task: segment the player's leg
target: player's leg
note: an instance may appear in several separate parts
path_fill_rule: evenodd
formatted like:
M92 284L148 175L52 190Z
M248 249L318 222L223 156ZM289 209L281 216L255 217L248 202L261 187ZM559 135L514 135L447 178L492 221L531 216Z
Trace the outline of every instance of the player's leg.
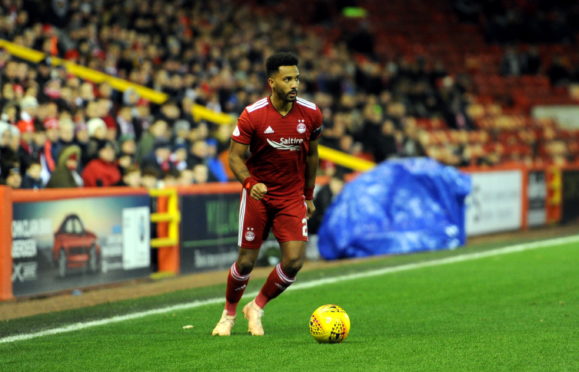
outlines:
M250 249L240 248L237 260L232 265L229 270L227 279L225 308L220 319L212 332L212 335L225 336L229 336L235 323L236 313L237 306L244 292L250 277L250 273L254 267L259 251L258 249Z
M225 308L219 321L212 332L212 335L229 336L235 321L237 306L244 292L250 278L250 274L254 266L263 240L263 236L268 234L269 230L267 223L267 214L263 203L247 197L247 192L243 189L240 206L239 229L239 239L238 243L240 247L237 260L231 266L228 273L225 300Z
M281 261L274 268L269 275L267 280L255 300L256 304L263 309L267 303L278 296L295 281L295 277L303 265L304 261L306 244L302 241L291 241L281 243L282 257Z
M239 251L238 258L231 266L228 275L226 293L226 300L225 309L230 316L235 316L237 306L242 296L249 281L251 271L252 271L258 256L259 249L254 249L240 248Z
M263 314L263 309L269 301L277 297L288 287L294 282L296 275L303 265L305 256L306 243L307 239L306 208L304 202L299 200L289 204L284 208L274 217L273 224L273 231L275 235L280 243L282 254L281 262L274 267L256 298L244 307L244 314L248 321L248 327L251 334L255 335L263 335L264 333L261 321Z
M290 241L281 243L282 257L281 262L276 265L270 273L267 279L256 298L245 306L243 310L245 318L248 320L248 331L253 335L263 335L264 331L261 321L263 314L263 309L267 303L278 296L295 281L295 277L303 265L304 261L306 244L302 241Z

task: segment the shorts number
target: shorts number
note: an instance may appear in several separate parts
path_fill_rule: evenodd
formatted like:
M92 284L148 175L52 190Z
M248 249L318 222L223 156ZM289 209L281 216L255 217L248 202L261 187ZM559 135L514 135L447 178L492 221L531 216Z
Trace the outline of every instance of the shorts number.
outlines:
M303 224L302 231L303 236L306 237L308 236L307 222L307 218L303 218L302 221Z

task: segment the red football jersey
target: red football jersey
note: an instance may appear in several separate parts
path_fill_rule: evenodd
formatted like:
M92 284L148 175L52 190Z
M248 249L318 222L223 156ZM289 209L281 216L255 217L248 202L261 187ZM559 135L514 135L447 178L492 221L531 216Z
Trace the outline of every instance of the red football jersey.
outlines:
M251 175L258 181L265 184L268 189L268 196L276 198L288 198L302 196L305 184L306 157L309 150L309 141L317 139L320 133L322 124L322 113L314 103L298 97L288 114L284 117L276 110L268 96L245 108L232 135L232 139L240 143L249 145L251 154L246 164Z

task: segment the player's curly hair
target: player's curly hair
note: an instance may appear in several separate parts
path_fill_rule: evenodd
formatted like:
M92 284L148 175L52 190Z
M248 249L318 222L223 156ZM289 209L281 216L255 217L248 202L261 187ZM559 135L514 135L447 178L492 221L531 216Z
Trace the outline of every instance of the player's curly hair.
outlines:
M298 57L294 54L290 52L282 51L274 54L267 58L266 63L266 71L267 77L271 77L271 76L279 71L280 66L298 66Z

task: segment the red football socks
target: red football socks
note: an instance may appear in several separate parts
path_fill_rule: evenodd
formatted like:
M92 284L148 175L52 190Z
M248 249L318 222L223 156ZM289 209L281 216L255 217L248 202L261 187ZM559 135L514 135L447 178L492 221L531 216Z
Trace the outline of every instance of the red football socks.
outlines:
M236 314L236 309L239 302L247 286L247 284L250 278L249 274L244 276L239 274L236 263L235 261L230 268L227 281L226 296L226 300L225 309L227 310L227 314L232 316Z
M255 300L255 302L260 308L264 308L267 303L279 295L288 287L295 281L295 277L291 278L284 273L282 269L280 264L277 264L268 277L266 281Z

